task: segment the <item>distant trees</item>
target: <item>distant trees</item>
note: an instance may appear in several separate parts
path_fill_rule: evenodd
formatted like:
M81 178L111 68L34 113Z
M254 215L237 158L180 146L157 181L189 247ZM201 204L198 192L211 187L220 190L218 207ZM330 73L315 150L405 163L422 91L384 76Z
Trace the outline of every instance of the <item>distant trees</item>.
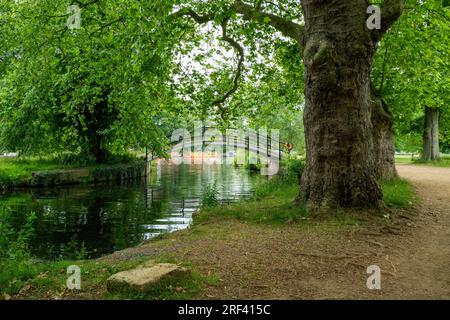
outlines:
M388 34L381 44L373 73L375 86L386 101L394 120L397 134L397 147L405 151L419 151L424 160L439 160L439 142L447 146L450 133L450 126L446 120L450 115L450 45L450 7L444 7L442 1L426 1L420 2L410 1L406 11L400 20Z

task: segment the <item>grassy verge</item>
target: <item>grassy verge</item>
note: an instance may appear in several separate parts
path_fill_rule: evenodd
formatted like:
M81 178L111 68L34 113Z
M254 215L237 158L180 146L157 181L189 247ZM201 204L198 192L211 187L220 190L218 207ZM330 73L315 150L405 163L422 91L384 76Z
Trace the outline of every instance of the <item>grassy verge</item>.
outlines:
M254 197L249 201L241 202L226 206L222 206L203 208L195 220L196 223L203 223L213 218L231 218L254 223L266 223L278 225L287 223L300 222L311 225L321 221L331 225L344 227L358 224L360 220L366 218L364 214L357 210L337 210L326 214L326 215L308 212L304 207L298 207L295 203L295 199L299 192L298 181L289 177L282 177L275 177L268 181L256 186ZM417 204L418 199L411 185L405 180L399 178L391 181L386 181L382 183L382 189L385 203L387 207L395 209L404 208L409 208Z
M384 201L387 206L393 208L407 208L417 204L419 200L412 186L405 180L397 178L390 181L382 183L382 188L384 197Z
M438 167L450 167L450 157L443 157L439 160L435 161L428 161L417 159L413 159L409 156L407 157L396 157L396 163L399 164L405 164L424 165Z
M76 163L72 165L64 164L60 163L56 161L47 159L29 158L25 159L5 158L0 158L0 186L9 185L17 185L23 183L30 179L32 172L41 171L47 171L59 169L69 169L77 167Z
M87 169L100 171L103 169L107 169L115 165L126 164L132 163L136 158L124 158L122 162L118 163L98 164L78 162L77 161L71 162L67 162L63 160L54 158L36 158L30 157L28 158L0 158L0 189L4 189L10 187L26 185L31 180L33 172L43 172L57 170L82 169Z
M182 299L194 299L200 294L205 285L214 285L218 282L214 276L204 276L194 270L189 277L179 278L174 277L161 282L150 291L144 294L140 294L135 292L127 292L109 293L106 288L106 280L112 275L118 272L134 268L147 260L144 258L118 262L108 261L67 261L35 263L29 273L29 277L26 281L22 281L21 289L9 290L5 290L0 288L3 298L28 299L84 299L107 300L130 299L138 300L169 299L175 300ZM67 287L67 281L71 275L67 273L68 266L76 266L80 268L80 272L81 286L80 290L69 290ZM166 259L159 259L158 262L173 262ZM185 265L192 270L192 266Z
M38 261L29 254L28 245L32 238L34 231L33 225L36 218L34 214L30 213L20 231L15 233L11 223L11 211L3 205L0 209L0 299L108 299L193 299L199 295L205 285L216 285L218 280L213 276L204 276L197 272L194 267L186 263L178 263L192 270L190 276L181 278L172 278L162 282L152 290L144 294L130 292L108 293L106 286L106 280L115 273L136 267L148 259L140 256L124 261L86 260ZM80 268L81 284L81 290L68 290L67 281L72 274L67 272L69 266L76 266ZM160 256L155 262L162 262L177 263L173 257Z
M396 156L395 159L396 164L412 164L414 160L413 160L412 156L408 155L409 156Z
M226 206L220 206L204 208L194 221L197 223L201 223L212 217L226 217L258 223L264 222L277 224L298 221L306 217L306 210L301 210L295 205L293 201L298 193L298 186L289 181L276 177L269 181L261 184L256 187L255 196L250 201L240 202Z
M415 164L420 165L425 165L439 167L450 167L450 157L444 157L440 159L442 160L434 161L429 161L419 160L415 160L411 163Z

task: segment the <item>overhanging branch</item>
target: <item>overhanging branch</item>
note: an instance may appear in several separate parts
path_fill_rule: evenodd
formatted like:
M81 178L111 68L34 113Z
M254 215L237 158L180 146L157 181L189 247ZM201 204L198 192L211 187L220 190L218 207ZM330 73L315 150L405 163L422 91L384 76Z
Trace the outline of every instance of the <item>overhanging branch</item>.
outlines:
M237 0L229 7L230 10L242 15L242 18L247 21L256 21L262 23L266 23L280 32L285 36L295 40L300 46L302 42L303 32L303 26L274 14L265 12L241 1ZM233 85L231 89L225 93L223 97L214 101L212 106L217 106L221 112L223 117L227 110L222 106L230 96L236 92L239 86L239 80L242 74L242 70L245 56L243 47L238 42L228 35L227 30L229 18L224 18L221 23L222 33L222 40L230 44L239 55L239 59L236 73L233 81ZM186 16L191 18L199 24L204 24L214 20L215 15L210 13L200 15L190 8L184 8L171 14L173 18L186 17Z
M203 24L213 20L214 19L214 15L210 14L199 15L193 10L188 8L184 8L176 12L171 15L172 17L177 18L187 16L191 17L191 18L199 24Z
M269 13L256 9L252 6L245 3L239 0L238 0L230 7L238 13L243 15L243 20L250 20L267 23L279 31L285 36L294 39L297 43L301 44L303 33L303 26L298 24L294 22L283 18L274 14Z
M266 23L278 30L285 36L293 39L301 44L303 33L303 26L292 21L271 13L268 13L254 7L239 0L237 0L231 5L229 9L234 11L237 13L242 15L243 19L248 21L252 20L257 22ZM173 17L177 17L188 16L195 20L197 23L201 24L214 20L214 14L209 14L199 15L193 10L188 8L184 8L172 14Z
M222 29L222 39L229 44L235 49L239 56L238 64L237 69L235 76L233 80L233 87L227 92L225 94L222 98L215 100L213 103L214 106L218 106L222 111L222 106L229 97L236 92L239 86L239 81L242 74L242 70L245 57L244 49L238 42L228 35L227 31L228 21L228 17L222 21L221 25Z
M222 33L222 40L226 42L232 46L234 50L238 53L239 57L237 69L236 73L233 80L233 84L232 88L225 93L222 97L213 101L211 105L218 107L221 112L222 117L224 117L227 109L222 106L230 96L236 92L239 87L239 81L241 77L243 65L245 57L244 49L236 40L229 36L228 32L228 26L229 18L224 18L221 23ZM185 8L172 14L173 17L179 17L188 16L198 23L203 24L213 20L215 15L209 14L200 15L191 9Z

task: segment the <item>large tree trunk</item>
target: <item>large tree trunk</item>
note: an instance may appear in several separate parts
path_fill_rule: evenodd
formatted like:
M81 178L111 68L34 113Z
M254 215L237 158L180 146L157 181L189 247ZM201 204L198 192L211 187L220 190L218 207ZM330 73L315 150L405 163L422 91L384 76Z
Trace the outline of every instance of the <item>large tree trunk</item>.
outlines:
M379 179L384 180L391 180L394 178L399 177L395 165L395 136L392 119L387 106L381 97L372 94L372 101L373 105L372 112L373 133L375 158L376 164L376 172Z
M425 107L425 121L424 126L423 141L422 160L440 160L439 139L439 110L433 108Z
M304 36L305 92L305 108L304 115L307 156L307 166L302 178L301 199L310 209L326 209L336 207L379 207L382 202L382 194L378 177L373 134L370 77L375 44L366 25L367 1L361 0L334 1L302 0L305 21Z

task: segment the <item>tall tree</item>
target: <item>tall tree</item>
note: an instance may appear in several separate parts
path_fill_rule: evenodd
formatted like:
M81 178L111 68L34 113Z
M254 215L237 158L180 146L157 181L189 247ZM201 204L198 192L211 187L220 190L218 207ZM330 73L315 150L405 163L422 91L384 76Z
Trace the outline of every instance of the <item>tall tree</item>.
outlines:
M243 57L243 49L228 32L230 21L234 18L270 26L297 43L301 48L305 69L305 102L304 119L307 155L307 167L302 178L300 200L310 208L323 209L342 206L347 207L380 206L382 202L377 146L380 142L374 131L384 127L372 123L380 117L372 117L375 103L381 108L380 101L374 103L371 87L371 74L373 58L380 40L402 13L404 5L403 0L386 0L381 3L381 24L379 29L370 30L367 25L369 1L365 0L325 1L301 0L301 9L296 1L279 1L277 7L273 7L264 1L255 1L253 5L238 0L231 3L227 1L202 4L192 8L192 2L175 13L175 17L188 16L200 24L214 21L222 27L224 41L228 42Z

